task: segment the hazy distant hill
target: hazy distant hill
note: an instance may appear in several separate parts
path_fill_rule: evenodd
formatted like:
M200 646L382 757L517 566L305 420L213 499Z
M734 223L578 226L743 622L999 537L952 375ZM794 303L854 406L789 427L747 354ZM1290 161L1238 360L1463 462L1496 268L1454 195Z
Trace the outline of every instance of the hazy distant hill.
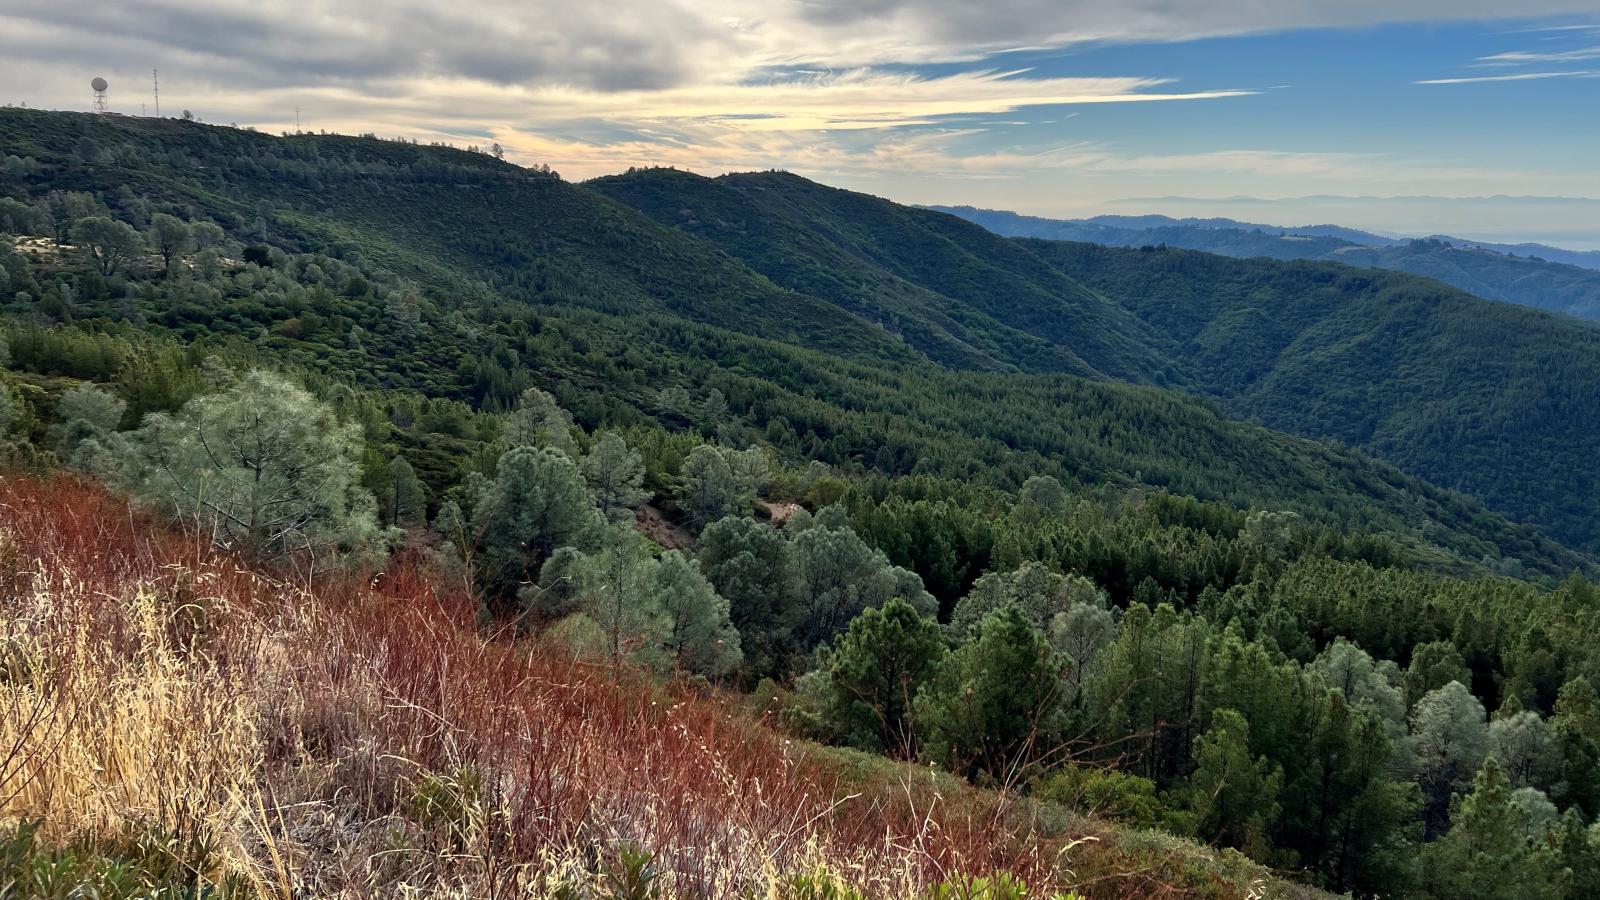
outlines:
M1600 321L1600 253L1566 250L1534 244L1510 245L1487 244L1446 236L1423 239L1398 239L1333 225L1288 228L1222 219L1175 219L1163 216L1103 216L1079 220L1055 220L969 207L932 207L964 218L1002 235L1085 242L1124 247L1163 246L1197 250L1244 258L1263 257L1282 260L1317 259L1407 272L1434 278L1483 297Z

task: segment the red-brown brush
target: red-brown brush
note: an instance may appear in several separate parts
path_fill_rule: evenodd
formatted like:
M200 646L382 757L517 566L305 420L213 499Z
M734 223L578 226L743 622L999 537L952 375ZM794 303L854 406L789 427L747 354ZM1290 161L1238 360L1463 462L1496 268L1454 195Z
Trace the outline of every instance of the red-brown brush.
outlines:
M296 867L330 866L293 821L299 810L319 806L359 819L415 818L418 784L429 777L471 772L478 809L469 849L438 853L429 864L441 880L476 866L478 890L496 893L553 860L601 865L624 844L643 846L675 891L706 897L735 897L822 865L874 897L913 891L955 875L1007 872L1041 889L1063 890L1077 880L1094 896L1157 896L1178 890L1150 871L1059 827L1045 835L1032 806L1014 796L972 789L923 769L887 766L870 780L854 774L838 754L788 738L755 719L734 699L694 685L662 685L641 674L585 661L543 641L482 628L475 599L435 578L420 550L401 551L382 572L340 572L303 586L270 575L142 513L88 480L64 476L0 479L0 519L15 563L0 568L0 599L7 603L29 589L30 572L69 572L91 593L115 599L133 582L188 601L173 606L201 610L171 626L204 632L204 652L218 665L270 685L260 695L276 705L260 722L261 845L284 881L328 883L296 872ZM345 877L372 892L381 865L339 862ZM281 649L264 651L263 633L283 634ZM92 617L93 627L116 630L119 616Z

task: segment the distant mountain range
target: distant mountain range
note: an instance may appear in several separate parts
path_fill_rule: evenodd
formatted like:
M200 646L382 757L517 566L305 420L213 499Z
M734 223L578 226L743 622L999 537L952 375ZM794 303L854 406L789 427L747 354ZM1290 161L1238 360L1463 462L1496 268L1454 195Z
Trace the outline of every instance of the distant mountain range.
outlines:
M1241 258L1263 257L1281 260L1324 260L1371 268L1396 270L1431 277L1479 296L1600 321L1600 252L1568 250L1539 244L1494 244L1441 235L1422 238L1397 238L1334 225L1284 227L1220 218L1173 218L1161 215L1092 217L1087 219L1057 220L964 206L932 206L934 210L953 214L1004 236L1073 241L1125 247L1162 246L1203 251Z

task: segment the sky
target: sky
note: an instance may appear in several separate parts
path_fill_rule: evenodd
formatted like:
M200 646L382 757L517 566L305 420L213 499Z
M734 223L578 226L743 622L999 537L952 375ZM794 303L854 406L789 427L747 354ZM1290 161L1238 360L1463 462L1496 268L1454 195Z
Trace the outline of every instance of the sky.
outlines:
M572 181L643 165L670 165L708 174L773 167L908 203L963 204L1063 217L1103 213L1223 216L1288 225L1330 222L1398 234L1434 233L1600 249L1600 0L1122 0L766 0L571 2L567 0L341 0L130 0L107 5L0 0L0 103L89 110L91 76L106 76L113 111L153 114L151 69L159 66L163 115L190 109L204 121L278 132L302 128L482 145L497 141L519 164L547 163Z

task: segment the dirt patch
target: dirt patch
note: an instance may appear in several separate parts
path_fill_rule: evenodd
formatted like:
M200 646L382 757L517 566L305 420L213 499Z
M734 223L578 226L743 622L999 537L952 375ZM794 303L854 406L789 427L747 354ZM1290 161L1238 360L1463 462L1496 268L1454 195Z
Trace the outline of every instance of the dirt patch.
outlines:
M765 509L773 526L780 526L798 511L801 507L796 503L781 501L761 501L757 504Z
M635 528L640 532L666 549L686 550L693 546L693 538L687 530L666 520L662 512L653 505L645 505L636 512Z

